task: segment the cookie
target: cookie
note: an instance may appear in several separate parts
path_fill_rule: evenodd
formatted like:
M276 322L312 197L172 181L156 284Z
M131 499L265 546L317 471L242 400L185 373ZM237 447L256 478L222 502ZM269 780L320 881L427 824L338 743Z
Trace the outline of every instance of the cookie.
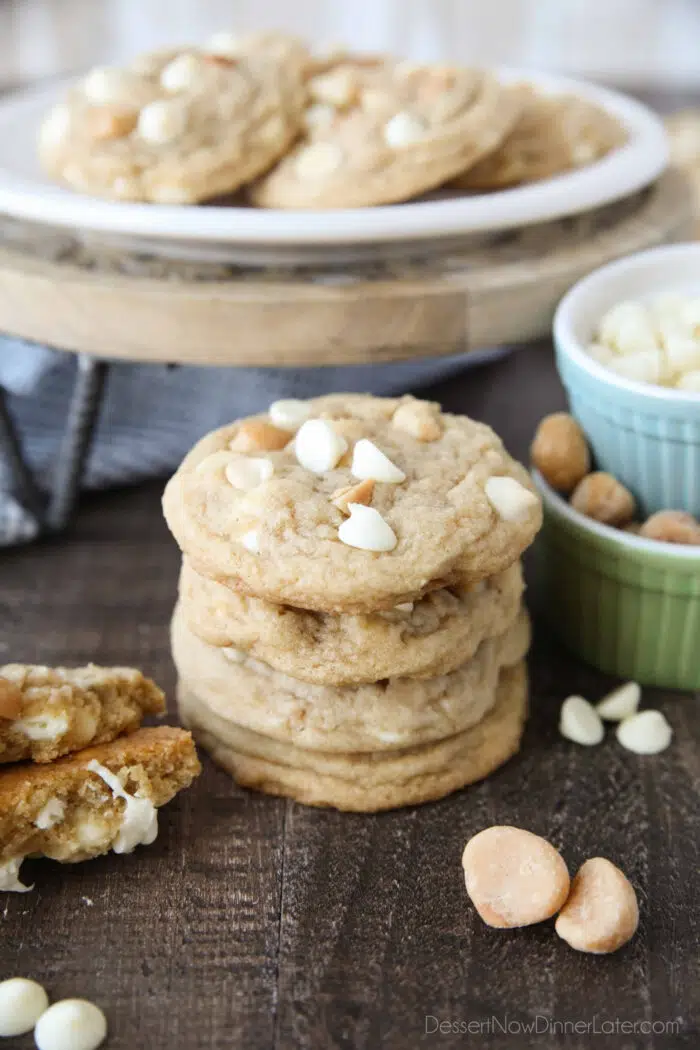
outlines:
M423 680L391 677L376 683L345 687L319 686L294 679L240 652L208 646L190 632L178 607L172 623L172 654L180 677L216 713L258 733L301 748L337 752L391 751L434 741L464 730L479 721L495 702L495 691L501 667L513 665L526 655L530 639L529 621L524 611L502 635L482 642L473 658L452 673Z
M440 413L439 406L411 398L376 398L369 395L337 394L295 404L299 418L281 427L278 405L271 406L272 415L252 417L217 430L195 445L165 489L163 507L170 529L197 572L267 601L324 612L373 612L414 600L439 587L469 584L503 571L520 557L541 526L541 506L527 471L509 456L496 434L487 426L464 417ZM302 415L307 418L294 437Z
M187 684L179 683L178 701L183 722L191 728L197 741L241 785L271 794L289 797L307 805L331 807L346 811L373 812L435 800L489 775L518 751L527 711L527 676L524 662L501 672L494 706L482 721L465 731L439 741L399 751L348 755L305 750L255 733L214 713Z
M107 668L91 665L75 668L51 668L39 665L8 664L0 667L0 687L5 697L10 688L17 701L11 712L0 706L0 764L28 760L40 763L50 762L58 757L91 745L101 744L137 729L146 714L162 714L165 709L164 693L153 682L134 669L117 667Z
M345 58L309 79L310 104L305 114L306 134L279 163L249 189L254 204L274 208L355 208L407 200L440 185L497 147L516 121L520 107L519 96L505 88L488 72L441 66L423 66L372 59Z
M454 188L473 190L493 190L547 178L593 163L624 143L627 135L618 121L603 109L578 96L553 96L539 95L533 89L519 88L526 104L514 127L497 148L467 170L451 183Z
M520 563L470 588L436 589L417 602L377 614L338 615L313 613L256 599L201 576L184 560L180 581L180 605L190 631L210 645L240 649L288 676L321 685L357 684L392 677L424 678L448 673L471 659L483 639L502 633L517 615L524 587Z
M82 192L119 199L170 204L192 203L232 191L267 169L283 153L299 130L306 97L303 69L295 57L280 58L263 47L235 57L190 48L163 51L141 57L125 68L95 68L48 114L39 134L39 157L48 174Z
M138 845L151 843L157 835L156 809L164 805L198 776L201 769L190 732L170 727L139 729L133 734L80 752L47 765L19 765L0 772L0 889L22 889L11 884L13 872L16 881L23 858L30 854L43 855L65 863L82 861L109 851L129 852Z

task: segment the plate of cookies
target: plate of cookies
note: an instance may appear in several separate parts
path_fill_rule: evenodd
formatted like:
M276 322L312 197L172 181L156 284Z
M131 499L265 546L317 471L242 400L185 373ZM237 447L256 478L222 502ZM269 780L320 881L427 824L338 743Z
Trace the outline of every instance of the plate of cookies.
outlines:
M99 67L69 84L53 84L9 97L0 107L0 211L20 219L107 235L203 246L314 248L427 240L512 229L586 211L632 194L655 180L667 166L668 150L663 124L648 108L618 92L556 75L509 69L472 69L342 52L319 57L294 37L270 32L240 37L221 32L204 44L149 53L119 67Z

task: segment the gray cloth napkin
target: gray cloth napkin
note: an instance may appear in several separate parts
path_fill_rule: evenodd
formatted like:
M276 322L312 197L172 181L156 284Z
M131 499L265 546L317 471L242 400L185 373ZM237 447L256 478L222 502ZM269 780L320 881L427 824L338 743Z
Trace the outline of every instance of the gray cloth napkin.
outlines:
M84 481L86 488L101 488L170 474L193 444L208 431L241 416L264 410L271 401L284 397L306 398L335 391L370 392L376 394L398 394L444 379L500 351L489 351L422 361L368 366L294 369L266 368L202 368L116 363L112 365ZM0 338L0 385L7 391L9 408L21 438L24 452L42 488L48 488L66 417L76 369L76 360L72 355L10 338ZM35 524L12 493L6 464L0 463L0 547L29 541L37 534Z

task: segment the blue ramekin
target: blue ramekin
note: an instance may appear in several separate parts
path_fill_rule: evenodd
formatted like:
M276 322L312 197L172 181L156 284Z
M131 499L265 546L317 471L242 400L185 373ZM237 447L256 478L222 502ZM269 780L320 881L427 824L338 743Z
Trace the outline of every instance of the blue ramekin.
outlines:
M574 285L557 307L553 328L557 366L568 395L571 411L587 435L597 468L610 472L636 495L642 518L661 509L679 509L700 516L700 393L681 391L629 380L604 367L587 353L586 347L592 342L603 314L618 302L631 299L643 300L672 291L700 296L700 242L651 249L604 266Z

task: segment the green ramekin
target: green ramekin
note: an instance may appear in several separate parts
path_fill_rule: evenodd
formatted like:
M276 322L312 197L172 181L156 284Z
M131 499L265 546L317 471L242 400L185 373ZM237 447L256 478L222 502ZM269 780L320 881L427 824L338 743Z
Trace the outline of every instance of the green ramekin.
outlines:
M564 644L584 660L606 672L648 685L691 690L700 689L700 548L651 541L599 523L577 512L536 473L532 473L544 503L544 526L537 542L537 596L543 613Z

